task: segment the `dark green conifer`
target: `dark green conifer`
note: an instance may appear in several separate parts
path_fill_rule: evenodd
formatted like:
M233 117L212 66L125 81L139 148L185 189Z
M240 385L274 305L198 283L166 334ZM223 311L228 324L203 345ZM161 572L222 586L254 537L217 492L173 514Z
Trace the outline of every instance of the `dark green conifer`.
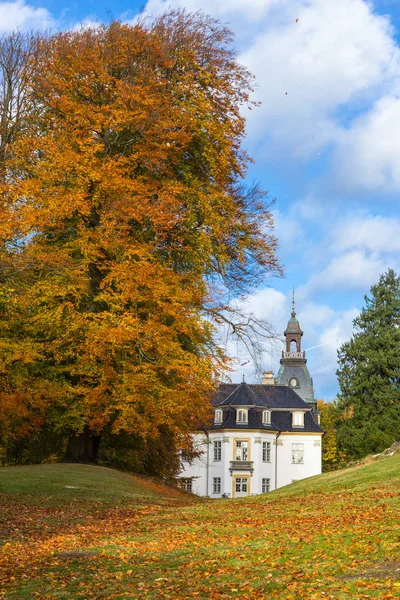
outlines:
M354 321L354 332L350 341L342 345L338 352L339 366L337 373L341 392L339 398L340 420L338 426L338 445L349 455L355 458L382 451L396 441L400 440L400 279L393 270L389 269L371 289L371 297L365 297L365 305L360 314Z

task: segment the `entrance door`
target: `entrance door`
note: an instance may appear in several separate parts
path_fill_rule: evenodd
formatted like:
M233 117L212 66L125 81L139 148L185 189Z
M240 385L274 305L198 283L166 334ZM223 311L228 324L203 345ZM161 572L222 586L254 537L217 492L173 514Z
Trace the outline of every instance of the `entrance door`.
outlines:
M249 483L249 479L246 477L235 477L234 490L235 488L235 497L243 497L248 496L249 488L248 490Z

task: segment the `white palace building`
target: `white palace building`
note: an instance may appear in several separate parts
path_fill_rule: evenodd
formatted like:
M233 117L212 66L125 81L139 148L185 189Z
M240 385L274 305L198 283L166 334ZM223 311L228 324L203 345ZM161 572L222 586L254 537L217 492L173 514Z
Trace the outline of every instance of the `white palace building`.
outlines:
M183 460L180 481L181 487L198 495L212 498L225 497L235 498L265 493L299 480L321 473L321 442L323 431L319 424L319 415L317 411L312 382L306 363L305 352L300 350L302 333L294 308L285 333L286 350L282 352L281 365L276 381L272 372L265 372L261 384L221 384L214 400L214 421L206 430L194 433L194 448L199 456L191 461Z

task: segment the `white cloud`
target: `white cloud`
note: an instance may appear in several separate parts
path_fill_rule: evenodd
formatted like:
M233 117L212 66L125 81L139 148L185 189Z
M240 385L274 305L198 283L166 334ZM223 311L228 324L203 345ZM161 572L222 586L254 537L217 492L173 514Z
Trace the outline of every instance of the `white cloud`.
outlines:
M95 18L90 17L86 17L85 19L81 21L76 23L73 27L74 32L75 31L81 31L91 29L95 29L101 25L101 22Z
M303 287L302 294L311 293L317 289L320 291L326 289L355 289L366 290L378 280L380 274L387 270L391 266L378 253L370 253L360 250L353 250L333 257L328 266L316 275L312 276L308 283Z
M310 222L316 222L320 224L326 220L334 208L333 206L323 202L320 197L311 193L309 193L294 205L291 212L294 212L305 221Z
M301 328L305 331L314 333L320 329L320 327L332 321L336 314L333 309L326 305L318 304L310 302L307 302L298 314L298 318L301 323ZM309 346L316 341L314 340L309 340L306 345Z
M149 14L158 15L165 11L170 6L173 8L185 8L191 12L202 10L207 14L211 14L217 18L230 20L239 17L243 20L252 22L256 22L265 16L272 8L280 3L282 5L287 4L287 0L190 0L148 0L146 8Z
M317 393L317 397L321 397L319 390L323 387L334 390L337 384L336 378L337 362L337 351L341 345L350 339L353 329L353 321L359 313L358 309L353 308L342 312L336 313L327 323L325 328L320 332L317 347L308 353L309 365L310 371L313 378Z
M400 54L389 18L376 13L371 2L363 0L206 0L148 0L146 8L149 14L158 14L170 6L177 8L185 7L190 11L201 10L231 24L242 52L239 59L256 75L258 86L256 97L263 103L259 109L246 114L248 121L249 142L258 160L295 161L309 159L319 160L322 152L337 147L335 162L339 187L386 188L400 188L399 134L400 130L400 102L397 96L400 80ZM364 111L364 117L358 120L354 117Z
M275 228L275 233L278 239L280 249L284 249L286 253L296 248L298 249L304 238L304 232L301 219L297 213L297 215L292 211L289 213L284 213L277 209L273 209L273 213Z
M400 252L400 220L394 217L386 217L378 215L373 216L369 215L367 216L356 216L340 221L335 228L332 237L336 249L340 251L344 251L352 249L363 249L373 252L380 252L385 253Z
M387 95L378 100L371 110L355 120L351 127L341 138L334 155L334 168L336 179L341 187L352 189L357 188L362 190L397 191L400 187L400 97L396 95Z
M289 20L277 21L268 24L249 49L240 58L256 74L260 87L258 95L263 104L260 110L251 115L250 130L255 137L257 129L261 137L267 131L285 145L289 144L300 155L309 156L325 145L336 141L340 138L342 123L338 112L340 108L354 101L359 102L367 94L375 98L381 87L391 82L396 75L399 62L399 52L392 38L392 32L388 20L373 13L370 6L362 0L311 0L306 3L302 1L298 10L293 9ZM296 24L295 16L300 20Z
M253 313L257 318L266 320L273 324L276 328L280 326L287 313L288 307L288 298L281 292L273 288L264 288L249 296L246 301L245 304L246 311Z
M50 29L55 25L55 21L49 11L45 8L36 7L25 3L24 0L17 0L14 2L0 2L0 33L10 31L17 29Z

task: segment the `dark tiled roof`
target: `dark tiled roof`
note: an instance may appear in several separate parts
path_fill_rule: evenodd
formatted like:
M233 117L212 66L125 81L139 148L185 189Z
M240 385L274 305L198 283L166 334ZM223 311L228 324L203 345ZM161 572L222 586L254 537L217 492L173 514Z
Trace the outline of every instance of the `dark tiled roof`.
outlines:
M248 384L244 382L240 384L221 384L217 393L213 400L214 407L231 405L242 406L265 406L271 408L300 408L309 408L308 404L291 388L285 385L266 385Z
M296 393L306 400L307 399L314 400L313 384L312 379L306 365L305 361L298 360L299 366L294 366L286 363L290 363L291 362L284 359L281 362L281 366L278 373L276 381L278 385L282 384L287 386L287 382L292 378L296 378L299 384L299 389L295 389Z
M248 413L248 423L238 424L236 421L236 410L233 408L229 408L226 410L224 410L224 418L222 424L213 426L214 429L221 428L250 429L262 429L266 431L277 431L278 429L274 424L268 425L262 425L262 411L258 411L254 409L250 409Z
M247 406L251 406L259 404L258 397L255 393L250 386L243 382L243 383L238 385L232 384L228 386L224 386L224 390L222 391L221 398L224 397L224 400L218 404L225 406L234 405Z
M223 422L219 424L213 424L212 429L234 428L238 430L253 429L260 429L265 431L306 432L323 432L322 428L315 422L311 412L311 408L292 388L282 385L257 385L244 383L238 384L222 384L213 400L214 408L220 407L223 411ZM292 427L292 409L305 410L304 427ZM236 423L236 411L235 406L248 406L248 424ZM271 425L262 424L262 408L271 408Z
M279 411L272 414L272 419L275 427L280 431L284 431L297 432L301 431L312 432L323 432L322 428L315 422L311 412L306 412L304 416L304 427L292 427L292 416L290 411Z

